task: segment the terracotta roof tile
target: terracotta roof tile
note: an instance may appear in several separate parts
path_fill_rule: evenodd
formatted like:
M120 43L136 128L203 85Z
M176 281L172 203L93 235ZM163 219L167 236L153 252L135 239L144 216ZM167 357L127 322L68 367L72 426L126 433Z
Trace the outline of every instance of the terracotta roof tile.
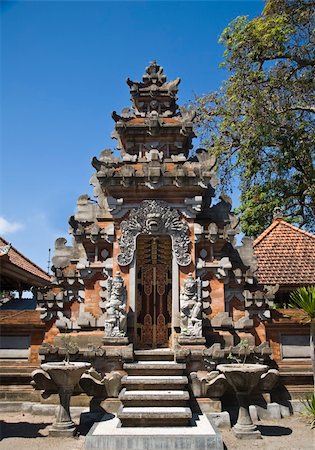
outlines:
M266 284L294 285L315 284L315 236L288 223L281 219L276 219L253 243L255 253L258 263L258 268L257 277L260 282Z
M51 279L47 272L46 272L26 257L12 246L11 246L7 254L8 258L11 263L36 276L44 280L49 282ZM9 244L4 238L0 237L0 247L5 246Z

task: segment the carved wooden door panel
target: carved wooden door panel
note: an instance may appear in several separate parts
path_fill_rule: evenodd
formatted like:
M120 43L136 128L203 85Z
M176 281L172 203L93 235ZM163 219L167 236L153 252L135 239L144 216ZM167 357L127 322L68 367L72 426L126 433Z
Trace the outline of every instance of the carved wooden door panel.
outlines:
M136 311L137 317L137 346L140 348L148 348L167 347L171 328L171 267L172 255L170 238L166 236L160 237L144 236L140 236L137 243L137 307Z

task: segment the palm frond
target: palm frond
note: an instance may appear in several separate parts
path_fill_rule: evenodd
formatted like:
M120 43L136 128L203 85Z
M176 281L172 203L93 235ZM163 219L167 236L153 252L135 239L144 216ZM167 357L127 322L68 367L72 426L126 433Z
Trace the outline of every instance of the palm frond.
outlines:
M290 302L289 306L292 308L297 308L303 310L307 316L309 320L315 319L315 285L311 286L303 287L297 289L290 294Z

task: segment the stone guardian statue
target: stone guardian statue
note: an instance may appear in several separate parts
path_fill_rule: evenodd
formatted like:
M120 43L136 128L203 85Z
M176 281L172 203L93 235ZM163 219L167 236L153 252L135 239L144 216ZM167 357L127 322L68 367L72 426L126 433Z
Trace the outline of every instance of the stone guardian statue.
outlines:
M184 282L183 287L180 294L180 321L181 335L189 337L202 337L202 311L201 288L201 281L193 279L192 273L189 273L187 277Z
M126 296L126 289L122 278L120 272L116 272L116 276L109 281L109 297L105 304L106 317L105 322L105 337L122 337L126 336L127 328Z

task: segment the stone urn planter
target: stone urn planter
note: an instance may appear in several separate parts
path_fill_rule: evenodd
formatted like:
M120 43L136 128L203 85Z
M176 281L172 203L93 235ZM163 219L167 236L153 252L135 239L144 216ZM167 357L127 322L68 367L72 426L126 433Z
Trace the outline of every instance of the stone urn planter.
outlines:
M257 426L253 424L249 412L249 399L250 395L260 382L262 376L268 369L268 365L256 364L222 364L217 366L217 369L225 375L227 381L233 388L236 393L236 395L239 405L239 410L237 422L233 428L236 437L246 439L260 438L261 434L257 428Z
M47 372L51 379L57 387L60 400L60 404L55 423L52 426L49 433L54 436L73 436L76 431L76 424L72 421L70 413L70 401L74 388L79 382L81 376L85 371L91 367L91 364L86 362L55 362L45 363L40 366L46 372Z

